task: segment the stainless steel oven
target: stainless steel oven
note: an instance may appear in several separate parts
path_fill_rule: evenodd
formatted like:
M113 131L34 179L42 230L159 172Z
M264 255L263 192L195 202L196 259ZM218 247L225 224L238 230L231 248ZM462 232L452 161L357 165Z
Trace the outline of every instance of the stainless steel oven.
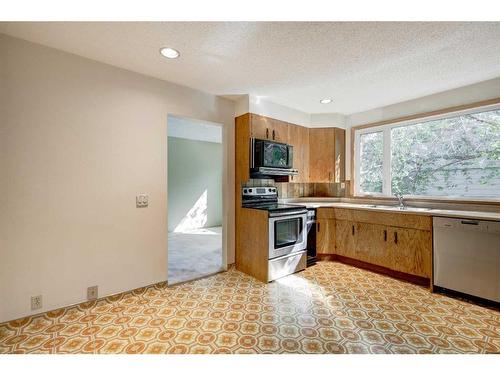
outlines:
M269 259L280 257L303 251L307 248L307 211L304 209L298 209L294 211L276 212L271 212L269 215Z
M242 190L242 206L248 208L263 210L268 211L268 281L272 281L305 269L307 257L307 209L302 206L282 204L278 203L278 196L276 187L244 187Z

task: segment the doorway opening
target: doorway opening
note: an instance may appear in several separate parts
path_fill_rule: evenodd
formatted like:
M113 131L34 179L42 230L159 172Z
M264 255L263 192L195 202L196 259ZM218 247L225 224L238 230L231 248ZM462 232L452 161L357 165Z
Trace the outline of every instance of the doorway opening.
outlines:
M169 285L196 279L219 272L224 268L223 257L223 148L222 125L215 123L168 115L168 189L167 205L168 209L168 282Z

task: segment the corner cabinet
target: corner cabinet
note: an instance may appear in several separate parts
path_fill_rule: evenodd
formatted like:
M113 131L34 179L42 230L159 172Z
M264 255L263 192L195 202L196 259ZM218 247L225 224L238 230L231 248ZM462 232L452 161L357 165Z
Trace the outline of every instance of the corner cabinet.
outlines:
M311 128L309 131L309 182L322 183L339 183L345 181L345 130L337 128Z

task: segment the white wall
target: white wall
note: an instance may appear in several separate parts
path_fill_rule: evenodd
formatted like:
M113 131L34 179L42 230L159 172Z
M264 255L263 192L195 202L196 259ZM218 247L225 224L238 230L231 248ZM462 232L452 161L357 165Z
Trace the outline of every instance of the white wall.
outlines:
M222 143L222 125L211 122L168 115L168 136L173 137L210 142Z
M167 280L167 114L171 114L223 123L227 146L223 153L228 173L224 177L224 205L228 263L234 260L234 102L38 45L0 34L0 322L35 313L30 310L30 296L42 294L44 308L35 312L45 311L85 300L87 286L99 285L99 296L111 294ZM134 206L137 193L149 193L151 206L139 209Z
M336 127L345 129L346 125L347 117L344 115L337 113L320 113L316 114L310 114L310 120L309 127L313 128L316 127Z
M294 109L265 100L265 98L250 95L246 98L248 101L248 111L241 113L237 113L237 116L247 112L253 113L277 119L295 124L306 126L309 126L310 120L310 114ZM240 104L236 107L241 110L247 108Z
M414 114L423 113L455 106L463 105L494 98L500 97L500 77L494 79L454 89L399 103L358 113L352 114L348 117L348 127L392 119Z

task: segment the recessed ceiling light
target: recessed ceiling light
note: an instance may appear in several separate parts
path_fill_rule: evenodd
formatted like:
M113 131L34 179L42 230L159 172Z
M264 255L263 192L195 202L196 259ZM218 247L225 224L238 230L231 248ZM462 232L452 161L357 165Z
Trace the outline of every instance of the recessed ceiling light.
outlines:
M160 51L161 55L167 58L171 59L175 59L179 57L180 55L180 53L175 49L168 47L164 47L160 49Z
M322 104L328 104L332 102L332 99L326 98L325 99L321 99L320 102Z

